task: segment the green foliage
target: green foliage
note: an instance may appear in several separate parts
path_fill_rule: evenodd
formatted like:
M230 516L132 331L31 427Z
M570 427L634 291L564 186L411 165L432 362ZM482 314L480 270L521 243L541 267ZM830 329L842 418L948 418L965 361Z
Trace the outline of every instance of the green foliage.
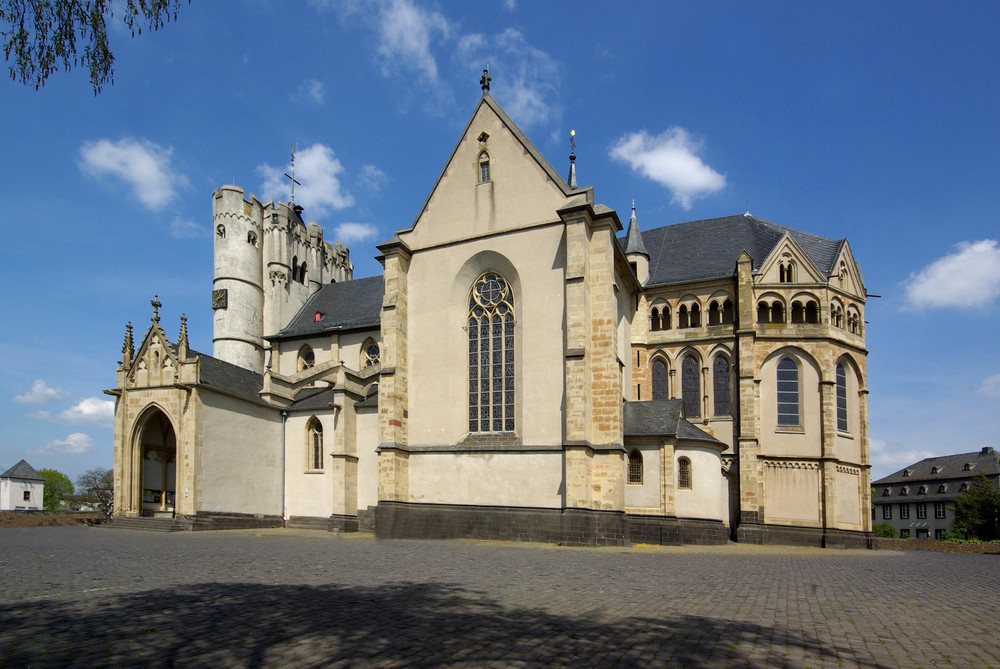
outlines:
M109 45L107 19L114 19L114 10L121 10L123 23L133 37L144 30L155 31L176 17L181 0L126 0L120 3L109 0L0 0L0 35L11 78L24 84L40 88L51 74L61 69L67 71L80 65L89 69L91 83L96 96L105 83L113 83L114 57Z
M888 523L878 523L873 526L873 535L877 537L890 538L897 538L897 529Z
M946 530L943 534L943 540L953 542L966 542L966 531L962 528L951 527L953 528Z
M113 514L113 470L99 467L90 470L78 477L76 485L79 493L74 496L74 500L78 505L88 507L110 519Z
M62 507L64 500L74 493L74 487L69 477L55 469L41 469L37 471L45 480L45 484L43 496L43 505L46 510L57 510Z
M981 473L969 488L958 495L956 502L955 520L953 524L953 530L962 530L967 537L988 541L1000 538L1000 528L998 528L998 515L1000 515L1000 489Z

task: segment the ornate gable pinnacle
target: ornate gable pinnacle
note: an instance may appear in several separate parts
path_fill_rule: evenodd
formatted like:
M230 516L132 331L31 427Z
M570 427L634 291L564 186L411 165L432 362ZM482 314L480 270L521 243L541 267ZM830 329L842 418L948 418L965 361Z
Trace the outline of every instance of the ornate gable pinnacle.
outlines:
M488 66L484 70L480 82L484 95L490 91L490 83L492 78L489 74Z
M158 294L154 294L154 299L149 302L153 307L153 315L150 320L154 323L159 323L160 319L158 311L162 304L158 300Z
M126 332L122 349L125 365L135 356L133 334L133 327L130 321L126 324Z
M180 327L180 331L178 339L178 347L188 348L188 342L187 321L186 314L182 314L180 320L181 323Z

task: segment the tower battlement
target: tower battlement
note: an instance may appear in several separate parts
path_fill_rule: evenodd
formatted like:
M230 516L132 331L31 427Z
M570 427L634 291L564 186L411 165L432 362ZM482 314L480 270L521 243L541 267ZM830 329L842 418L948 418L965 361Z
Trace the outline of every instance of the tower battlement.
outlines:
M238 186L226 185L213 192L214 276L212 302L214 313L213 356L259 373L263 373L266 343L263 336L275 333L296 314L308 297L324 284L352 280L353 272L349 249L338 241L332 245L324 240L322 227L314 222L306 223L301 216L302 208L282 201L264 203Z

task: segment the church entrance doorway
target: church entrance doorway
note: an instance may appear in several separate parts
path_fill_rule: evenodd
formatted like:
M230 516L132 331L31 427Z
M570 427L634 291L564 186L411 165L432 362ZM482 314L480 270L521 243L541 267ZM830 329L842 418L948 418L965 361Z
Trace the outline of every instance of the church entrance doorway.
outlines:
M147 418L139 434L138 451L141 455L141 516L151 516L172 517L174 513L176 481L176 437L171 423L161 411L155 409Z

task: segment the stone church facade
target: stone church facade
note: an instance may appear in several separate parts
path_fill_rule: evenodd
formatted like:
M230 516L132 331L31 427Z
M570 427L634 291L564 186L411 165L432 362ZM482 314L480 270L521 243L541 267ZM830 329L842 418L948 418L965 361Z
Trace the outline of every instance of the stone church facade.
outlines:
M214 332L212 356L190 350L184 318L174 342L160 325L157 300L148 332L136 346L129 324L117 378L115 425L115 508L120 517L164 516L189 529L282 525L373 531L380 537L474 537L586 544L754 542L866 547L871 533L864 308L866 291L849 245L743 214L641 230L634 206L626 229L615 210L596 202L593 189L561 177L491 97L488 86L414 223L379 246L383 276L354 280L348 249L324 242L322 229L289 203L264 203L231 185L213 193L215 278L212 296Z

